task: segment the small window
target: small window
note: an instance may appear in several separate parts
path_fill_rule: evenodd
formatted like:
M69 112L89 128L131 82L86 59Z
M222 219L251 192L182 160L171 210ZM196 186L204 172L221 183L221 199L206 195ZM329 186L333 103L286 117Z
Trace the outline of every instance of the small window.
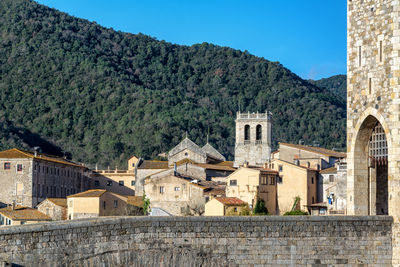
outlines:
M275 185L275 178L276 177L272 176L270 178L270 185Z
M183 154L186 156L188 156L188 153L186 152Z
M176 187L175 186L174 191L180 191L180 187Z
M381 40L379 43L379 62L382 62L383 60L383 43Z
M314 184L314 177L311 177L311 183Z
M107 181L107 186L112 186L113 182L110 180Z
M358 48L358 62L359 68L361 66L362 62L362 48L360 45Z
M119 186L124 186L124 181L120 180L122 181L119 181Z
M280 165L278 167L279 172L282 172L283 171L283 167L284 166Z
M187 213L186 212L186 207L181 207L181 214Z
M315 202L315 200L313 196L312 198L312 204L316 203Z
M135 167L135 163L132 163L132 167Z
M234 212L237 212L237 207L234 207Z
M4 162L4 170L10 170L11 166L10 162L6 162L5 164Z
M17 170L18 172L22 172L22 164L17 164Z
M131 182L131 186L135 186L135 180L132 180Z
M114 200L114 208L118 208L118 200Z
M277 182L278 183L282 184L283 182L283 178L284 177L280 176L276 179L278 179Z
M230 180L230 186L237 186L237 180Z
M334 182L334 175L329 175L329 181L330 183Z
M160 186L160 193L164 193L164 187L162 186Z
M99 180L95 180L94 183L95 186L100 186L100 184Z
M106 209L106 201L103 201L103 209Z
M369 94L373 93L372 92L372 78L368 78L368 86Z

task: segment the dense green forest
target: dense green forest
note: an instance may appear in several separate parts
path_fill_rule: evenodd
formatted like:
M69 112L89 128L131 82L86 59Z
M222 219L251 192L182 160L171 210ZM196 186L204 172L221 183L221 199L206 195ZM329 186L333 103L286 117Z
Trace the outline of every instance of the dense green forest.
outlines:
M162 152L166 152L179 142L187 131L191 139L200 145L205 144L207 132L210 132L210 142L232 160L234 149L234 122L239 103L242 111L260 112L268 110L273 113L274 121L273 136L275 147L278 141L295 142L301 139L310 144L315 141L328 148L345 148L345 101L334 93L302 79L277 62L272 62L241 51L206 43L189 46L176 45L141 34L129 34L102 27L98 24L74 17L28 0L0 0L0 150L12 147L29 148L39 146L46 152L59 154L70 153L73 160L90 164L99 163L101 167L112 166L125 167L125 160L132 154L152 159Z
M329 90L336 95L341 98L346 102L347 86L347 76L345 75L336 75L334 76L314 81L310 80L310 82L321 88L324 88Z

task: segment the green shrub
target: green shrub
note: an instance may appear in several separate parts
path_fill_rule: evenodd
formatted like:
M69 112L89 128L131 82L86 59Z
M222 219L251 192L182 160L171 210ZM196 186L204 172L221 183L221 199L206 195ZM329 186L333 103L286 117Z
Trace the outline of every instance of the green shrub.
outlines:
M284 216L292 216L296 215L294 216L301 215L308 215L308 212L303 211L299 210L293 210L295 211L291 211L284 213Z
M261 200L257 200L257 202L253 210L253 214L256 215L268 215L268 210L265 206L265 204L264 200L260 199Z

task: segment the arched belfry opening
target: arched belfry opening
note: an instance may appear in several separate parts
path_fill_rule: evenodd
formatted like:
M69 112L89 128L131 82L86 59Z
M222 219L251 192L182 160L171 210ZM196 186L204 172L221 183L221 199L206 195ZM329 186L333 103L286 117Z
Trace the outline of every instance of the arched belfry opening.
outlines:
M251 143L250 142L250 127L249 125L245 125L244 130L244 140L245 144Z
M261 125L257 125L256 128L256 142L257 144L261 144L262 143L261 139L262 141L262 127Z
M388 143L384 129L379 121L375 117L370 115L364 120L359 129L353 149L354 165L354 204L360 215L387 215L389 210L388 203Z

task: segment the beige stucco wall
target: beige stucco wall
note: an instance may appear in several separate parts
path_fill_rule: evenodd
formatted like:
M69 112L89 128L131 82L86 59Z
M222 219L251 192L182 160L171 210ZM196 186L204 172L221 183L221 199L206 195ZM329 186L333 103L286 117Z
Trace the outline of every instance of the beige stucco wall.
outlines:
M69 197L67 198L68 210L68 219L74 219L92 217L98 217L100 213L100 199L97 197Z
M317 199L317 172L312 170L283 161L279 160L273 160L271 165L275 170L279 171L279 166L282 166L282 171L278 173L283 183L278 183L277 190L277 194L279 213L280 214L290 211L294 203L294 199L298 196L301 198L300 205L302 210L308 210L303 206L312 204L312 199L314 196L314 203ZM314 179L313 184L312 181L312 177Z
M67 208L55 205L55 204L50 201L46 199L37 206L38 211L39 211L45 214L54 220L64 220L68 218L67 209Z
M192 209L199 209L204 211L205 199L203 192L203 188L186 180L171 175L156 178L146 179L145 184L145 189L146 195L150 200L150 206L160 208L174 215L179 216L196 213ZM160 187L164 187L164 192L160 194ZM175 191L175 187L179 188L179 191ZM187 209L187 211L183 211L182 209Z
M111 171L104 171L94 172L91 174L92 186L93 189L104 189L108 191L123 195L135 196L136 187L136 180L134 172L129 173L128 171L123 171L113 170ZM121 181L123 181L123 186L118 183ZM95 181L98 181L99 185L97 187ZM109 185L108 181L112 181L112 185ZM134 181L135 185L132 185L132 181Z
M225 215L224 210L225 212L224 206L223 204L214 198L215 199L212 199L205 204L205 211L204 215L207 216L223 216Z

